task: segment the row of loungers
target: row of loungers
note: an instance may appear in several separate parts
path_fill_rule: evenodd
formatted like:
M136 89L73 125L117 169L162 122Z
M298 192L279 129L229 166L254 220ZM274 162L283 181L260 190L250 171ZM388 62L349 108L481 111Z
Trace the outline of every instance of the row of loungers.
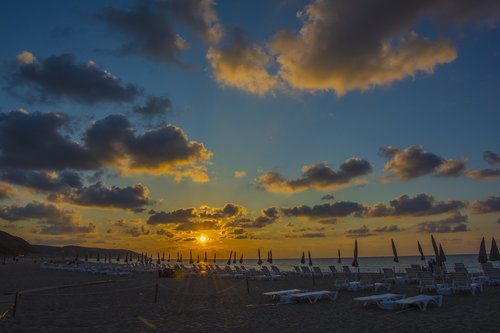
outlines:
M433 303L440 307L442 306L443 299L442 295L419 295L408 297L402 294L396 294L387 293L381 294L354 298L353 301L361 302L364 307L370 304L375 304L383 309L404 309L412 305L416 306L422 311L426 311L428 305ZM264 292L263 295L274 301L277 301L281 304L298 303L296 302L306 301L312 304L322 299L325 299L331 301L335 301L338 295L338 291L323 290L319 291L310 291L303 289L290 289L288 290L283 290Z

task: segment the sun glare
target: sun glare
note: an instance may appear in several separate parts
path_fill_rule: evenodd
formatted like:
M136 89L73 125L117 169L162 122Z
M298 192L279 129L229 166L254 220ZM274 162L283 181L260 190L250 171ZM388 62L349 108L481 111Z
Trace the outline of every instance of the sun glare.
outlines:
M207 241L207 237L205 235L201 235L199 238L199 240L201 243L205 243Z

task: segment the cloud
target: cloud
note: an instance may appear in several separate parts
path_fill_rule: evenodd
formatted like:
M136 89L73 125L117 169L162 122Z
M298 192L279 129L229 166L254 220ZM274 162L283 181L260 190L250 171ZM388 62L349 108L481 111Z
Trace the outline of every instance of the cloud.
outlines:
M90 223L86 226L80 225L80 216L77 212L64 209L51 204L46 204L38 202L34 202L23 206L0 206L0 218L9 222L14 222L28 220L35 220L39 226L39 232L43 234L54 234L87 233L95 232L95 224Z
M299 235L285 235L285 238L322 238L326 237L326 234L321 232L317 232L315 233L306 233Z
M134 226L125 230L125 233L133 237L147 236L148 235L152 232L151 231L143 226L139 227L140 226Z
M331 194L327 194L325 195L320 199L323 201L330 201L334 200L334 196Z
M246 171L242 170L236 170L234 173L234 177L237 178L243 178L247 175Z
M35 98L45 102L51 102L64 98L84 104L91 105L103 102L130 102L140 94L139 89L131 84L124 85L121 80L105 70L101 70L96 63L90 60L86 63L77 63L73 54L54 55L40 61L31 53L23 50L17 57L17 62L9 75L10 84L8 89L21 95L30 95L25 91L19 89L23 86L32 87L36 93Z
M469 207L472 211L473 213L478 214L485 214L495 212L500 212L500 196L492 196L485 200L477 200L472 202Z
M83 182L79 174L69 171L64 171L59 173L46 171L30 171L10 169L0 174L0 179L8 183L32 189L37 191L48 192L56 192L60 193L69 191L73 188L79 188L83 187Z
M380 153L389 159L384 168L388 172L390 172L398 178L402 180L407 180L430 174L437 176L459 176L465 172L465 162L462 160L446 160L434 154L423 151L422 146L416 145L401 150L393 146L389 146L381 149Z
M484 160L488 163L492 165L500 165L500 155L491 151L485 151L483 154L483 156Z
M161 224L180 223L184 223L191 222L191 220L197 218L198 216L197 212L195 208L190 208L186 209L179 209L174 211L168 212L157 212L151 215L147 220L147 224L156 225Z
M304 205L281 209L285 216L290 217L305 217L311 219L319 219L341 217L352 215L358 216L362 214L365 208L360 204L354 202L342 201L339 202L331 203L327 203L319 205L310 206Z
M215 80L223 86L230 86L253 94L264 95L268 93L274 89L278 82L275 76L268 73L267 69L270 65L271 59L262 48L248 41L241 30L232 30L231 39L226 45L210 47L206 56L212 68Z
M142 207L151 204L149 189L145 186L141 184L135 184L131 186L120 188L122 187L114 186L107 188L103 182L97 182L96 184L86 187L79 188L72 191L63 197L63 200L79 205L85 206L126 209L135 210L139 209Z
M16 194L16 190L10 186L6 184L0 183L0 200L4 200L9 198L15 195Z
M173 238L174 236L174 234L167 230L164 229L160 229L156 231L157 235L164 236L166 236L168 238Z
M373 235L370 230L366 225L364 225L357 229L350 229L344 232L347 237L358 238L363 237L367 237Z
M388 206L382 203L378 203L368 207L367 208L364 215L366 217L382 217L415 216L437 215L449 212L454 212L464 208L466 206L464 202L456 200L449 200L447 202L436 200L433 196L422 193L412 198L407 195L403 195L391 200Z
M296 15L303 22L299 32L281 31L269 42L270 51L275 55L278 66L278 75L293 88L303 90L333 90L338 95L342 95L351 90L365 90L415 76L420 72L432 74L436 66L452 62L458 56L454 44L440 33L435 40L418 35L414 30L423 20L434 24L439 28L449 25L459 25L473 20L477 22L491 24L499 19L498 11L499 5L493 1L486 1L479 4L474 1L406 1L404 5L396 0L386 0L375 3L368 1L339 1L315 0Z
M209 0L182 0L164 1L142 0L136 2L135 6L129 9L123 9L108 7L95 15L97 19L105 22L111 30L125 34L128 40L121 50L123 54L142 54L156 62L161 62L184 66L180 59L183 50L189 48L189 43L176 32L176 23L180 22L188 26L199 36L207 42L212 43L218 42L223 33L215 11L213 7L213 2Z
M128 119L122 115L111 115L96 121L87 129L81 143L61 134L60 130L68 126L69 118L62 113L43 113L37 112L29 113L23 110L0 113L0 163L5 168L14 168L28 170L62 170L66 169L81 170L90 170L108 167L115 168L123 172L144 172L157 175L164 174L171 174L179 181L189 176L193 181L202 182L208 181L205 164L213 154L205 148L203 144L190 140L181 129L172 125L165 125L151 129L141 134L137 134ZM24 133L31 133L27 137Z
M383 233L399 232L403 230L398 227L400 226L394 225L388 225L384 226L378 227L374 229L374 232Z
M246 209L242 206L235 204L229 203L224 205L224 207L220 208L213 208L208 206L204 206L200 207L199 217L204 218L217 219L238 217L246 213Z
M302 169L302 176L297 179L287 179L276 172L268 172L258 177L258 187L266 191L288 193L302 191L309 189L323 190L340 188L346 185L357 177L366 175L374 169L368 161L358 158L352 158L342 163L338 171L334 170L324 163L319 163L314 165L304 166Z
M417 225L417 231L421 233L443 233L460 232L464 232L469 231L467 224L467 216L456 213L442 220L424 222Z
M484 169L470 170L467 174L468 177L472 179L478 180L482 180L495 179L500 177L500 170L498 169L491 169L487 168L489 169Z
M144 105L135 105L132 111L141 115L145 117L152 117L164 115L171 110L172 104L169 98L166 97L148 96L146 100Z

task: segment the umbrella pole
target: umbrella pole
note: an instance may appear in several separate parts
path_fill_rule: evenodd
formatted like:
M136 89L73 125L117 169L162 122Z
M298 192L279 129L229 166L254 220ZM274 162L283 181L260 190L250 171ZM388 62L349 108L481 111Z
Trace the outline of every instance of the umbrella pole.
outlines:
M246 278L246 284L247 294L250 295L250 291L249 284L248 274L245 274Z
M311 275L312 273L312 278L313 286L315 286L315 280L314 271L312 271Z

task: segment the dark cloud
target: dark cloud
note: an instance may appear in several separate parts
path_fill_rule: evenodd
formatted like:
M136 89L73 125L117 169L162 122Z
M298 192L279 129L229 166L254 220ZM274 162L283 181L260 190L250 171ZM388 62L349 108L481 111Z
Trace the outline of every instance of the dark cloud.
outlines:
M145 117L152 117L164 115L171 110L172 104L169 98L163 97L152 96L148 96L146 100L144 105L137 105L133 108L133 112L140 114Z
M264 190L274 192L295 192L310 189L317 189L319 190L337 188L344 186L350 182L355 178L370 173L373 169L371 165L368 161L357 158L351 158L343 163L338 171L334 170L324 163L317 164L303 167L302 172L302 177L297 179L288 180L276 172L269 172L262 175L258 178L258 187Z
M475 170L470 170L467 174L468 177L472 179L480 180L495 179L500 177L500 170L498 169L479 169Z
M260 228L267 226L276 222L280 219L280 215L278 211L279 210L274 207L269 208L261 210L261 215L256 218L248 225L249 227Z
M197 218L198 216L195 208L189 208L187 209L179 209L174 211L168 212L157 212L150 216L147 221L147 224L155 225L162 224L180 223L184 223L193 222L190 220Z
M417 225L417 231L421 233L443 233L460 232L464 232L469 231L467 224L467 216L456 213L442 220L424 222Z
M0 113L0 165L4 168L12 168L32 170L40 169L51 170L74 169L85 170L99 167L99 165L84 146L62 135L59 130L68 125L69 119L66 115L59 113L45 113L35 112L29 113L21 109L5 113Z
M358 238L363 237L367 237L373 235L370 230L366 225L364 225L357 229L350 229L344 232L347 237Z
M126 54L143 54L157 62L164 62L184 66L180 59L183 50L189 47L189 43L184 40L176 31L175 22L181 22L192 28L198 35L208 42L218 42L222 33L216 14L212 7L212 1L181 0L164 1L142 0L136 2L135 6L129 9L122 9L109 7L96 14L96 18L107 23L108 27L113 31L124 33L128 37L128 41L122 48L122 52Z
M147 229L143 226L134 226L125 230L125 232L126 234L131 236L134 237L146 236L150 234L152 232L148 229Z
M122 187L113 186L109 188L102 182L95 183L96 184L71 191L68 195L64 197L64 200L78 205L85 206L128 209L133 210L151 204L151 200L149 196L149 189L145 186L141 184L135 184L131 186L120 188Z
M474 201L470 204L470 208L474 214L485 214L495 212L500 212L500 196L492 196L485 200L480 200Z
M416 216L435 215L450 212L454 212L464 208L466 206L464 202L455 200L450 200L447 202L437 200L432 196L425 194L420 194L412 198L407 195L403 195L393 200L391 200L389 206L379 203L368 207L364 215L364 216L369 217L410 216Z
M36 93L36 98L44 102L49 102L65 98L84 104L91 105L102 102L129 102L139 95L139 89L130 83L126 85L119 79L107 71L101 69L92 60L85 63L77 63L73 54L65 54L49 57L39 62L29 51L24 51L18 55L17 62L9 76L10 85L8 89L23 95L30 95L19 89L23 86L32 87Z
M59 173L44 171L28 171L11 169L0 174L0 179L8 183L29 188L37 191L50 192L67 192L74 188L83 188L83 182L79 174L69 171L64 171Z
M54 205L37 202L27 204L26 206L0 206L0 218L7 221L12 222L24 221L31 220L36 221L39 226L39 232L45 234L59 234L82 233L89 233L95 231L95 225L89 222L88 226L80 226L80 217L78 213L58 207Z
M403 230L398 227L400 226L394 225L388 225L384 226L378 227L374 229L374 232L383 233L385 233L398 232Z
M156 233L161 236L166 236L168 238L173 238L174 236L174 234L167 230L163 229L158 229Z
M353 214L359 216L363 213L364 207L360 204L353 202L343 201L332 203L327 203L319 205L309 206L305 205L297 206L290 208L282 208L281 210L286 216L291 217L304 217L312 219L320 219L327 218L344 217Z
M323 201L332 201L334 200L334 196L331 194L327 194L325 195L320 199Z
M237 217L243 215L245 210L244 207L235 204L229 203L222 208L212 208L207 206L201 207L202 211L198 214L202 218L206 218L217 219Z
M23 110L18 110L7 113L0 113L0 163L3 168L13 168L31 170L89 170L110 167L123 171L134 171L158 174L172 174L178 181L189 176L195 181L204 182L209 181L203 163L210 159L212 154L200 143L190 140L182 130L172 125L165 125L137 135L129 120L124 115L112 115L95 122L86 131L81 144L59 133L62 129L68 126L69 118L61 113L29 113Z
M407 180L430 174L437 176L459 176L465 172L465 162L462 160L446 160L432 153L423 151L422 147L418 145L406 148L403 151L391 146L380 149L380 154L390 159L385 165L385 170L393 173L398 179Z
M500 155L491 151L486 151L483 153L483 157L485 161L492 165L500 165Z
M285 238L322 238L326 237L326 234L321 232L316 232L318 233L306 233L299 235L285 235Z
M217 221L213 221L207 220L208 221L194 222L185 222L180 224L175 227L175 230L180 231L187 231L206 230L212 230L219 229L220 227L219 223Z

